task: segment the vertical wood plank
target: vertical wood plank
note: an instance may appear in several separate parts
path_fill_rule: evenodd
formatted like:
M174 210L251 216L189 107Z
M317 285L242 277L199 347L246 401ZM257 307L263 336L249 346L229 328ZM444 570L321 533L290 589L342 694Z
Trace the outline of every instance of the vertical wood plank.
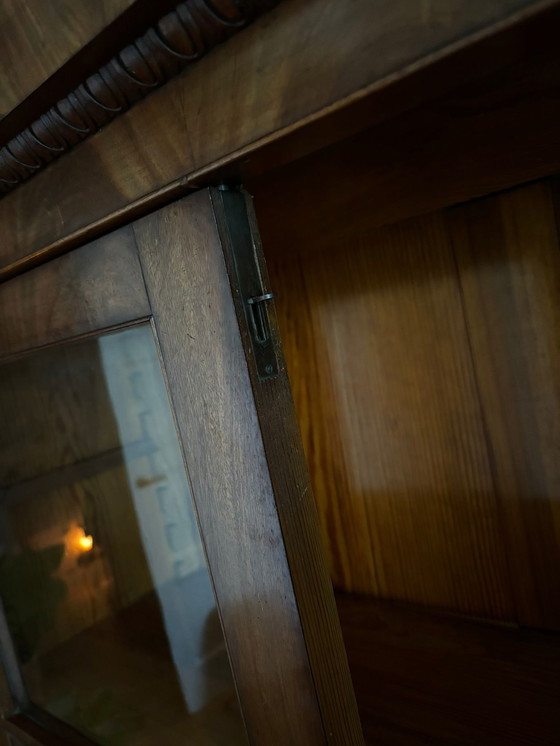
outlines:
M308 654L328 741L333 744L362 744L363 736L330 579L322 544L316 508L312 496L312 490L283 355L277 321L273 305L268 308L272 336L279 362L279 376L262 382L258 377L241 296L236 281L235 244L245 241L256 253L263 279L263 290L270 289L256 218L249 195L235 190L225 192L213 189L211 193L226 262L230 276L234 300L249 370L269 470Z
M560 563L560 368L560 248L551 189L546 181L494 197L481 200L449 211L449 223L459 267L466 314L504 524L507 534L518 618L522 624L560 628L560 595L557 588Z
M383 228L367 229L367 213L348 215L345 235L321 236L298 260L276 255L270 258L273 287L278 293L277 307L300 421L304 423L305 446L336 587L496 619L512 619L514 614L500 517L488 454L452 250L443 215L436 213ZM278 233L270 239L277 245L282 239Z
M317 746L326 742L283 539L229 283L209 193L204 190L137 222L134 226L184 452L242 706L252 744Z

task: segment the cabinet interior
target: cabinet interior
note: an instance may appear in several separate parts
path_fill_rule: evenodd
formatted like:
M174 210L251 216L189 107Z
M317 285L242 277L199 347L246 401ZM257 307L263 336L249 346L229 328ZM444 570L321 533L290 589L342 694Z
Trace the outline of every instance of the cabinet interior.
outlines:
M560 565L560 328L560 264L557 183L552 174L560 169L557 132L560 110L553 94L558 80L558 62L544 56L465 87L418 110L307 157L247 185L254 197L292 389L366 738L383 744L470 743L553 743L557 737L558 665L560 661L560 596L557 582Z

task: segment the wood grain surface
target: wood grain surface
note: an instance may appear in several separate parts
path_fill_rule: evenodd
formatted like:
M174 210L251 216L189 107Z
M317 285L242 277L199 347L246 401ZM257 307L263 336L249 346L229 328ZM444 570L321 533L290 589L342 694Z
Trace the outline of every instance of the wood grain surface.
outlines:
M7 114L73 55L130 5L133 0L104 0L94 3L83 0L51 0L47 3L40 0L3 0L0 4L0 73L3 83L0 93L0 117Z
M279 322L331 568L335 587L459 611L471 615L507 619L513 615L503 536L486 445L452 251L442 214L434 214L381 229L354 231L349 219L347 237L299 260L270 256L272 286L278 295ZM263 223L264 247L268 231Z
M350 710L336 734L327 730L328 715L318 705L314 667L306 646L314 642L305 638L285 547L294 537L283 536L278 512L283 510L282 502L276 502L230 286L209 193L204 190L141 220L134 225L177 420L226 637L250 739L256 743L279 744L360 744L361 737L352 723ZM330 601L318 592L313 595L317 629L329 622L323 611Z
M329 575L322 544L321 534L308 471L285 365L274 307L270 303L268 311L273 339L281 373L263 383L257 375L242 298L237 287L235 262L240 250L234 245L243 240L256 250L264 283L263 291L270 288L256 218L249 195L241 191L227 191L212 189L211 195L230 279L234 301L248 365L265 451L303 631L325 729L330 743L362 743L362 734ZM239 229L239 211L244 209L247 216ZM237 232L231 229L235 214Z
M308 118L320 118L335 108L408 74L410 67L429 63L436 52L442 60L446 48L493 24L507 23L517 10L534 7L530 0L500 0L471 2L440 0L422 6L409 0L342 3L332 0L289 0L166 86L80 146L71 157L60 160L0 203L0 220L5 228L1 262L5 266L49 245L186 174L206 172L211 163L215 169L223 159L242 158L245 150L299 127ZM455 71L461 80L473 73L464 62ZM428 98L437 88L425 81L421 89ZM24 223L15 216L26 214Z
M150 311L133 237L130 228L124 228L18 278L0 288L0 358L20 353L31 348L78 336L150 316Z
M315 248L320 240L331 240L336 233L343 241L349 216L356 231L360 221L366 230L495 192L560 171L560 145L557 134L560 117L560 59L555 46L519 61L483 80L461 86L451 93L403 115L284 167L248 181L246 187L254 196L260 221L267 227L267 245L271 251L289 253L293 246L298 254ZM314 195L314 220L307 220L310 193Z
M447 210L377 228L377 211L357 202L327 234L314 189L308 193L304 243L293 241L293 223L261 220L286 357L335 587L551 629L558 628L557 570L560 565L558 538L558 391L554 371L558 364L558 284L560 280L559 242L550 185L542 183ZM283 210L299 209L300 189L284 195ZM273 214L270 202L262 214Z
M560 641L549 633L498 625L489 625L366 597L338 593L337 602L367 744L371 746L472 746L476 744L483 746L553 746L560 738L560 725L557 714L557 705L560 694Z
M162 4L160 17L152 25L148 21L137 38L124 38L112 57L108 48L102 63L72 85L71 80L58 93L56 102L52 100L8 140L4 140L0 152L0 192L9 192L44 168L77 144L90 136L187 67L195 63L215 46L237 33L256 16L271 7L273 0L253 0L247 8L239 6L231 0L185 0L166 13ZM99 46L104 46L106 33L118 34L110 27L99 41ZM125 21L121 15L119 25Z
M20 133L30 124L42 116L53 104L66 96L68 92L76 88L115 55L141 35L164 15L177 5L177 0L159 0L157 5L149 0L135 0L130 3L86 43L75 52L14 108L7 115L0 119L0 142L6 144ZM45 27L41 29L46 39L50 28ZM50 33L57 33L51 26Z
M525 625L560 629L560 596L558 592L560 557L560 383L557 373L560 363L560 242L555 214L559 202L550 182L544 182L458 208L450 213L450 228L457 258L474 363L505 532L508 544L508 561L512 573L518 620Z

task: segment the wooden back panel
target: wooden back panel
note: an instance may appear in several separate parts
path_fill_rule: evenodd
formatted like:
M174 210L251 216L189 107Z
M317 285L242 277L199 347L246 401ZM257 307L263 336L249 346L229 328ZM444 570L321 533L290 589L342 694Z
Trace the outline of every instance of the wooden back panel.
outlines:
M304 246L292 245L288 256L280 252L289 242L279 221L261 223L264 247L270 246L269 263L289 370L335 587L425 604L473 615L556 628L560 624L555 580L560 562L557 522L559 394L554 370L559 366L557 301L560 265L557 233L549 187L542 183L468 205L376 228L377 212L368 210L367 201L341 216L335 231L322 230L322 210L312 210L315 193L308 195ZM284 194L283 211L302 209L300 188Z
M270 258L273 286L278 294L279 317L294 391L336 588L452 609L471 615L510 619L512 614L504 546L454 263L443 215L435 214L386 228L352 235L350 225L348 239L300 262Z
M560 363L560 242L555 214L558 198L554 182L543 182L461 207L448 214L449 227L458 264L465 311L497 495L500 501L501 519L508 545L508 557L517 612L516 619L525 625L560 628L560 597L557 580L560 567L560 380L558 374Z

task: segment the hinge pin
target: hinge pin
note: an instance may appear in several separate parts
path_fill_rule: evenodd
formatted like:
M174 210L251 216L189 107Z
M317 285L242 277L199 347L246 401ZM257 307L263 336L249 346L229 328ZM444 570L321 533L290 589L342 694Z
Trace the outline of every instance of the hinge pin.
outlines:
M247 301L250 311L249 315L254 339L258 344L263 345L269 342L270 338L270 329L267 315L262 305L265 302L274 298L274 293L268 293L248 298Z

